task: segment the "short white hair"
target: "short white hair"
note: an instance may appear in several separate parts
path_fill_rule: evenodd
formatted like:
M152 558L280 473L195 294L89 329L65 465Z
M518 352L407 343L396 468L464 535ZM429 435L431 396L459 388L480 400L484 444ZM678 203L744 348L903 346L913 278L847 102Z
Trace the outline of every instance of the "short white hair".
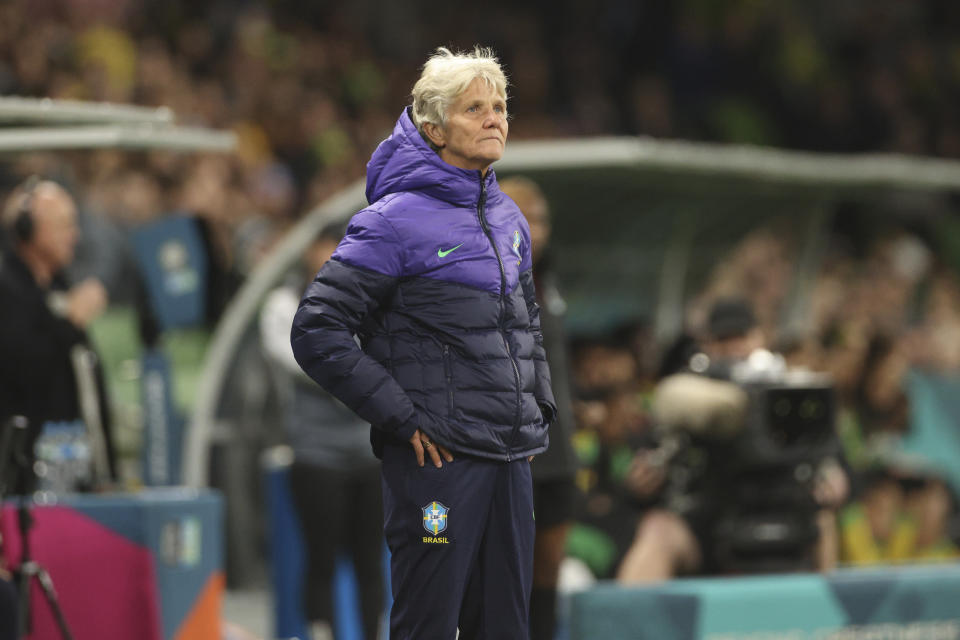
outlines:
M444 47L439 47L423 66L423 70L412 91L412 119L422 135L424 124L431 123L441 127L445 126L448 109L454 100L469 87L473 80L480 78L495 89L503 99L507 99L506 91L508 82L499 62L492 49L475 46L472 52L452 52Z

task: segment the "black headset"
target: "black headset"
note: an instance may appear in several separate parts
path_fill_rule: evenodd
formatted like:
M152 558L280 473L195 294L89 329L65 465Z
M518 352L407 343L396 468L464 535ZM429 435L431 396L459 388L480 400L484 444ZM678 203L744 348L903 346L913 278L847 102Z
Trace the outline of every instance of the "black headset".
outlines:
M12 227L15 236L20 243L27 243L33 238L35 225L33 218L33 208L36 188L40 181L39 176L33 175L26 180L23 187L24 194L14 220Z

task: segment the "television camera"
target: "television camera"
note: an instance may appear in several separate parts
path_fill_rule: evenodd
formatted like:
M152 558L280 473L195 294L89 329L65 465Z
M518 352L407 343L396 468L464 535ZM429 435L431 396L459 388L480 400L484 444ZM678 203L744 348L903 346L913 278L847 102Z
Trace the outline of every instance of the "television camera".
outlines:
M715 363L702 353L691 358L690 371L665 378L654 392L653 412L662 434L661 456L668 465L667 506L680 515L696 519L708 530L709 552L720 572L769 572L812 568L814 546L818 538L817 513L820 508L813 497L816 477L822 463L835 454L835 393L828 376L787 367L782 356L760 349L741 362Z

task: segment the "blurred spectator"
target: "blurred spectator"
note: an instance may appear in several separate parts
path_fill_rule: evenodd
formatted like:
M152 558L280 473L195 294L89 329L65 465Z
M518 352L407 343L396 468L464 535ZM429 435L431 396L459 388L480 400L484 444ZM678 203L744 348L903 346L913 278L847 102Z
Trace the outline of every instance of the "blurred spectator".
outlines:
M294 461L290 471L291 492L303 533L307 558L303 595L303 613L311 628L311 640L331 640L335 619L333 584L338 553L347 552L352 559L359 588L364 638L375 639L384 605L382 572L382 501L378 461L370 450L368 425L359 420L353 412L321 389L303 373L293 356L289 335L302 290L331 256L342 234L327 231L318 236L304 254L302 269L293 282L270 292L264 304L260 319L261 342L275 369L284 397L283 421L288 441L294 452Z
M842 560L855 566L953 559L960 555L960 550L950 536L949 524L951 516L956 510L955 502L943 481L934 477L898 476L893 471L877 470L859 499L845 508L841 517L842 529Z
M3 244L0 248L0 308L4 309L0 326L0 425L15 414L28 418L32 442L50 422L83 420L95 464L91 472L98 481L107 482L113 477L112 442L102 373L87 337L86 328L103 310L107 303L106 289L97 279L90 278L70 287L62 271L72 262L78 233L75 204L71 196L55 182L30 178L9 196L2 212Z
M617 342L612 336L601 339L580 338L574 342L574 369L577 393L575 407L577 430L573 439L580 464L576 479L577 492L576 521L568 536L568 554L584 562L597 578L611 578L630 545L639 518L646 506L646 496L639 495L628 486L627 474L636 449L647 445L649 426L642 383L637 374L637 367L628 344Z

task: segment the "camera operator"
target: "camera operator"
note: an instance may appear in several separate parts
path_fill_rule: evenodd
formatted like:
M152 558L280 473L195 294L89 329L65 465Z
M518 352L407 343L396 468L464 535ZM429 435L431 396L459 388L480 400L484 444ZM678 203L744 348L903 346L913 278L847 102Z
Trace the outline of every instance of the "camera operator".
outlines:
M100 281L90 278L69 288L62 272L73 259L78 235L76 206L72 197L58 184L33 177L14 189L2 210L0 242L0 410L0 425L16 414L28 418L30 450L47 422L82 420L86 424L101 480L111 475L109 430L102 375L87 338L86 328L107 306L107 293Z
M653 582L691 573L716 573L732 569L718 556L720 524L733 512L739 512L737 501L745 494L761 494L766 487L750 486L768 481L766 477L749 475L740 466L737 434L742 430L747 418L747 394L733 382L686 374L665 379L658 392L666 408L659 416L682 415L689 428L682 438L665 436L660 448L637 452L626 479L627 488L639 497L648 499L660 494L662 506L652 509L641 520L633 543L619 568L617 579L624 583ZM764 336L747 301L739 299L724 299L717 302L709 313L708 334L700 352L692 358L690 368L696 373L728 377L730 369L764 346ZM834 511L847 496L847 476L836 462L828 458L821 462L815 480L810 483L812 494L800 499L799 513L810 512L810 521L797 528L812 531L809 542L815 545L811 562L823 571L835 565L837 552Z

